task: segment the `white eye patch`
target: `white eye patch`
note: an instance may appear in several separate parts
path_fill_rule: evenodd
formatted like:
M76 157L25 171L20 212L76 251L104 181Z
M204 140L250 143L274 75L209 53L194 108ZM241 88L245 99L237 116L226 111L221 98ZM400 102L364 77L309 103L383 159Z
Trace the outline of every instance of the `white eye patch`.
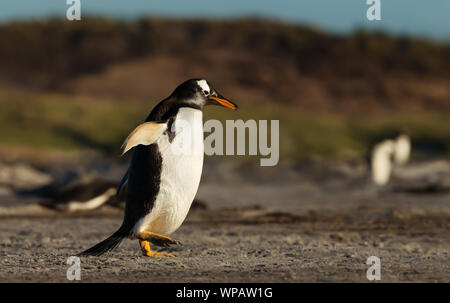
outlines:
M210 89L209 85L208 85L206 80L198 80L197 83L202 89L204 91L208 91L206 92L210 93Z

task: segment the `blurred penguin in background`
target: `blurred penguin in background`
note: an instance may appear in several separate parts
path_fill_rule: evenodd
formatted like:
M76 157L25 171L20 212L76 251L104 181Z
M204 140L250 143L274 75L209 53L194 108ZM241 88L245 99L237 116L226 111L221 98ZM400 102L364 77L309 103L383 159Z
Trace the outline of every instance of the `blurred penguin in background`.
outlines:
M46 208L65 213L70 213L86 211L92 211L106 205L114 208L125 209L125 194L127 186L127 182L121 183L103 179L94 174L80 175L70 171L67 175L43 186L30 189L14 191L16 194L25 197L31 197L40 198L38 204ZM194 209L207 209L207 203L196 198L193 202L191 208Z
M382 139L377 141L371 148L369 166L372 181L377 185L380 186L386 185L390 179L394 165L405 165L409 160L411 149L411 140L409 135L404 132L398 132L393 135L387 136Z
M70 173L61 180L56 180L44 186L26 190L16 191L16 194L23 196L36 197L42 199L38 204L44 207L63 212L72 212L93 210L107 204L113 207L124 208L125 204L125 198L122 190L117 190L119 184L120 183L100 178L95 174L80 175L75 173ZM126 188L126 184L121 186Z
M410 137L407 133L403 132L402 133L398 133L398 134L395 141L394 162L399 165L405 165L408 161L410 156L411 150L411 141Z
M391 173L392 169L393 155L395 152L395 140L384 140L374 145L372 149L370 163L370 168L372 181L377 185L381 186L387 184L390 178Z

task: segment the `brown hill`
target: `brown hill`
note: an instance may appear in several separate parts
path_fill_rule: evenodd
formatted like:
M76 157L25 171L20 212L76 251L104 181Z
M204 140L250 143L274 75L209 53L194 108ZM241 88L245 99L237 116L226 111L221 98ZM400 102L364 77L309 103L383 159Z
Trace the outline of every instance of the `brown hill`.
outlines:
M390 35L359 32L347 37L331 35L300 26L260 20L240 20L228 21L190 20L186 21L150 19L126 22L94 18L76 22L61 20L8 24L0 26L0 35L6 43L0 44L0 86L61 91L70 93L126 99L158 100L165 96L178 83L189 77L206 77L231 98L245 102L275 102L297 108L326 111L360 112L364 110L387 109L402 110L427 109L450 110L450 46Z

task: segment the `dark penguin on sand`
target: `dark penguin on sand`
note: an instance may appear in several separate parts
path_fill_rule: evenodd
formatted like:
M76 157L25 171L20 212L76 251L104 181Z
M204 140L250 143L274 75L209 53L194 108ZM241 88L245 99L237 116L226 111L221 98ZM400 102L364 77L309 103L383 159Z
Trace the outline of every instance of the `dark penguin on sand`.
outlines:
M99 208L104 205L120 208L124 208L124 189L119 194L117 190L119 183L113 181L101 179L94 174L90 174L82 176L74 172L70 172L65 175L50 183L40 187L15 191L18 196L39 197L41 200L37 203L41 206L57 211L68 213L90 211Z
M53 190L45 195L41 195L45 200L38 203L42 206L55 210L69 213L83 211L90 211L98 208L106 204L111 206L120 208L122 206L123 194L119 195L116 191L117 186L117 182L108 181L97 178L83 178L79 180L75 180L67 185Z
M65 213L86 212L93 211L105 205L115 208L121 209L125 209L125 200L126 184L119 184L119 182L107 180L97 177L96 174L89 174L85 176L81 176L77 174L70 173L65 176L46 185L35 188L15 191L16 195L28 197L38 197L41 199L38 204L46 208ZM191 209L206 209L207 205L203 200L195 199L192 204Z
M127 138L122 147L122 154L133 148L133 155L130 166L121 183L118 190L126 183L126 202L124 219L122 224L118 230L108 238L80 254L98 256L117 247L124 238L138 239L144 255L155 257L174 256L169 253L155 252L150 249L150 243L160 246L168 246L180 243L168 236L180 227L187 215L198 189L203 165L203 127L202 110L205 105L219 105L233 110L238 109L236 105L219 94L205 79L191 79L178 86L171 95L156 105L143 124L139 125Z

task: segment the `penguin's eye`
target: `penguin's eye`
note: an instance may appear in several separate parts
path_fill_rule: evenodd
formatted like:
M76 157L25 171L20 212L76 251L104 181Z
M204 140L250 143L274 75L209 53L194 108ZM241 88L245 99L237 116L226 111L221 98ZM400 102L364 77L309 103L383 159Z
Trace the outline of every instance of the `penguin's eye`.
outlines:
M207 97L209 94L209 92L205 90L203 92Z

